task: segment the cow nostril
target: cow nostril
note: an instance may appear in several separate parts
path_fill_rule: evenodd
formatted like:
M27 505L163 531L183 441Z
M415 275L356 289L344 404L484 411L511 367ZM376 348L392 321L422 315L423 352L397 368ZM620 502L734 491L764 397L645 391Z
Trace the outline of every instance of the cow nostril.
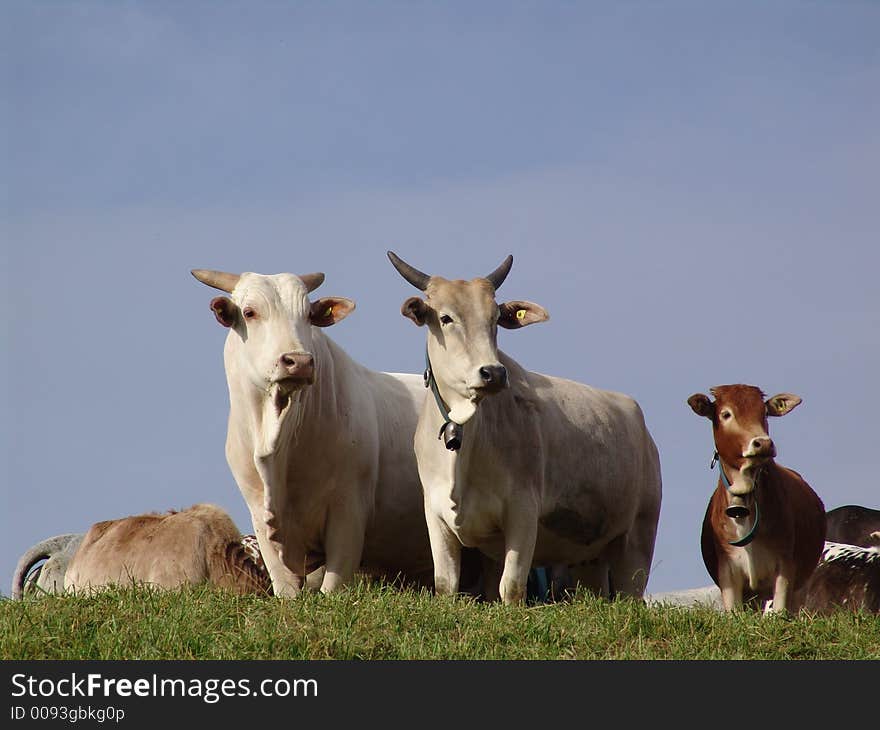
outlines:
M507 383L507 371L505 367L501 365L492 365L488 366L483 366L479 368L479 374L485 385L502 386Z
M306 373L314 369L314 355L306 353L299 353L292 351L283 354L279 356L278 361L279 366L291 374Z

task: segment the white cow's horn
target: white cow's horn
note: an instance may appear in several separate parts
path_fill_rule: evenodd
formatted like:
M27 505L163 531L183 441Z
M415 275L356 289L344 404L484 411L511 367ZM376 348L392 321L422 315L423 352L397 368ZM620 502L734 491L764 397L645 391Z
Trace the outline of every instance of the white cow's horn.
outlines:
M395 254L391 251L387 251L388 258L404 279L421 291L425 291L431 277L416 269L402 260Z
M490 281L495 289L498 290L506 278L511 268L513 261L512 255L508 255L501 265L485 278Z
M192 275L201 282L207 285L225 292L231 293L237 284L240 278L240 274L233 274L219 271L209 270L199 270L191 270Z
M309 293L318 288L324 281L325 277L324 273L319 272L313 273L301 275L298 276L306 286Z

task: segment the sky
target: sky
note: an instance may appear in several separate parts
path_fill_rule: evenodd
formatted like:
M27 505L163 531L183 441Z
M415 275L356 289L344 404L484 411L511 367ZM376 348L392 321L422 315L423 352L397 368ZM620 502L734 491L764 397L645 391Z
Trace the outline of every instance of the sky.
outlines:
M249 516L223 456L228 402L222 355L225 331L207 308L214 293L189 275L192 268L269 273L325 271L321 294L355 299L356 312L326 332L354 358L376 370L420 372L426 335L399 314L400 303L414 293L384 256L389 248L421 270L454 279L485 275L512 253L514 265L499 295L538 302L552 315L547 323L499 334L500 347L530 369L629 394L639 401L661 456L663 496L649 592L709 585L698 546L703 515L713 488L711 426L687 407L687 397L720 384L743 383L803 397L800 408L770 424L780 463L800 471L829 508L850 503L880 508L873 452L876 447L880 358L880 250L880 4L869 2L423 2L6 2L0 4L2 267L0 438L4 451L0 589L7 594L17 559L29 546L54 534L85 531L96 521L209 501L226 508L244 532L252 532Z

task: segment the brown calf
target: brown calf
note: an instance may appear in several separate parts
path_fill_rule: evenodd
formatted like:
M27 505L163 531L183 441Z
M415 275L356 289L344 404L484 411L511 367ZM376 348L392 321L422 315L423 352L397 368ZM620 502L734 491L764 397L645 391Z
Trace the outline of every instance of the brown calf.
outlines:
M725 610L741 607L743 600L773 601L770 611L785 611L791 594L805 583L818 564L825 538L825 511L821 500L799 474L774 462L776 448L768 433L767 416L783 416L802 402L798 396L783 393L766 400L759 388L745 385L727 385L713 388L714 402L704 394L694 394L687 400L694 412L712 421L717 460L720 470L718 485L710 500L703 522L701 545L704 562L710 575L721 590Z

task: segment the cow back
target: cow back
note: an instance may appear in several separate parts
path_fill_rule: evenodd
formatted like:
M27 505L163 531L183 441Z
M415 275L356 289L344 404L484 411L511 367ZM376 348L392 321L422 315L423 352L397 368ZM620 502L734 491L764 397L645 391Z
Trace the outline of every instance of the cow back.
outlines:
M846 505L827 511L826 540L840 543L867 547L880 544L880 510L873 509L856 505Z

